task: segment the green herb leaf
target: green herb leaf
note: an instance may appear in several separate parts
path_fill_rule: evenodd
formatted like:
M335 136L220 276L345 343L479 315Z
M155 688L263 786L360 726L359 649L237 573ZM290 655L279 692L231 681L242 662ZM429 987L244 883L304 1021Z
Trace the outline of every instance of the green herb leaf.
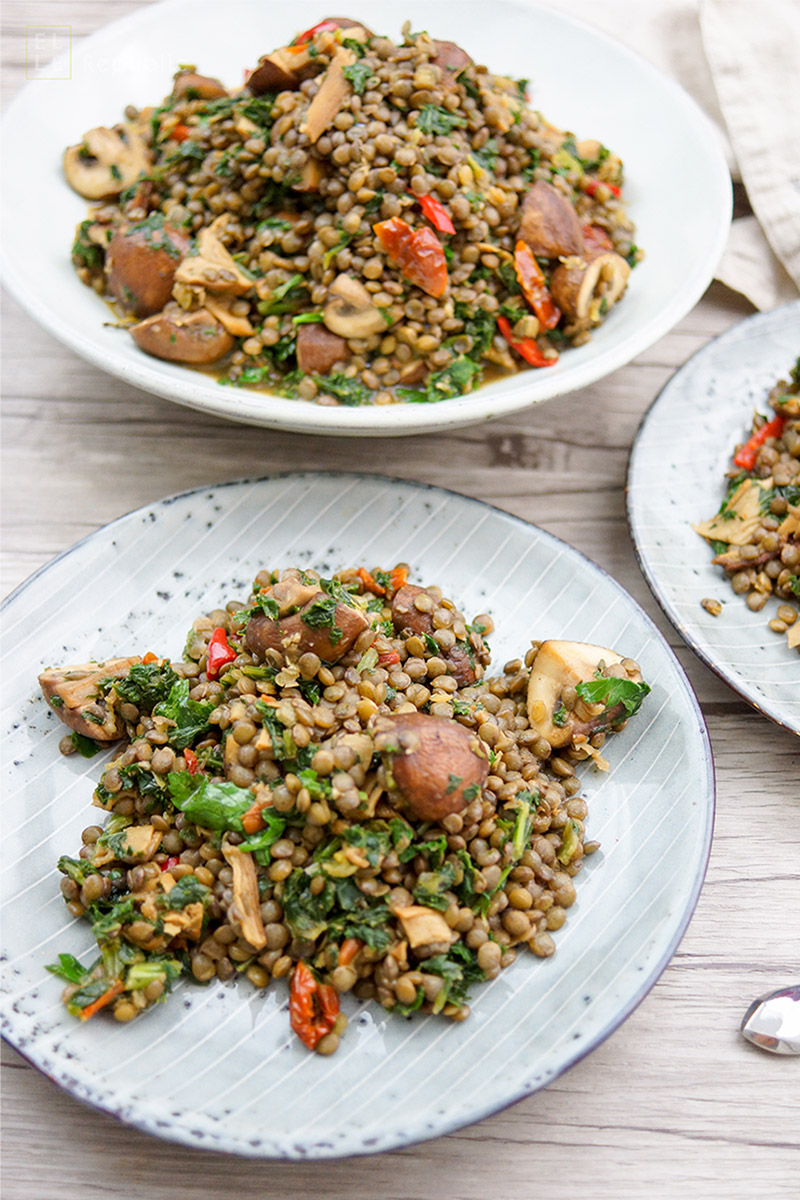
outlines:
M84 758L91 758L101 751L102 747L96 742L90 738L75 731L70 734L70 739L77 752Z
M603 703L608 710L622 703L627 718L634 715L640 707L645 697L651 690L647 683L612 677L600 677L579 683L576 687L577 694L588 703Z
M81 983L87 974L86 968L72 955L67 953L59 953L58 962L53 964L47 964L45 969L70 983Z
M240 788L230 782L215 782L201 775L184 772L170 772L167 778L168 789L174 806L182 811L191 822L203 828L221 831L243 832L241 817L251 807L254 798L251 790Z
M163 717L175 723L168 733L169 744L177 750L183 750L204 734L209 729L208 718L215 706L213 701L199 702L192 700L189 695L190 687L188 679L181 679L174 684L167 699L157 704L153 711L154 715Z
M350 82L356 94L362 95L366 89L367 84L373 74L372 68L366 64L361 62L357 62L343 68L343 76Z
M417 119L417 127L424 133L436 135L445 135L451 133L454 129L466 126L467 122L465 117L457 115L442 107L428 104L423 106Z

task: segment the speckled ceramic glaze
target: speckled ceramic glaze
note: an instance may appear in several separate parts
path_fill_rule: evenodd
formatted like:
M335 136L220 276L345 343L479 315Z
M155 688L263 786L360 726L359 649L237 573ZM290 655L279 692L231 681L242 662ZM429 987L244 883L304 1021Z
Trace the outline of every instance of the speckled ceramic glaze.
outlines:
M648 412L634 443L628 478L628 517L640 565L657 600L688 645L724 680L759 711L794 732L800 734L800 655L767 626L779 603L772 599L760 613L750 612L742 598L735 595L721 568L713 566L710 545L690 527L716 513L725 495L725 479L734 449L750 431L753 411L770 412L766 394L780 378L786 379L800 352L800 300L742 322L698 352L671 379ZM703 598L717 598L723 605L721 616L713 617L700 606Z
M225 0L225 35L220 37L219 0L171 0L136 11L73 47L70 78L65 82L33 80L10 107L4 124L4 156L25 163L25 172L7 172L2 197L4 225L15 233L3 243L3 279L36 320L81 356L135 386L185 405L251 424L329 434L396 435L476 423L585 386L625 364L667 332L697 301L707 286L723 248L731 212L730 178L719 138L708 119L678 85L621 44L550 6L493 0L490 19L484 3L455 0L370 0L355 4L347 14L398 39L403 21L443 39L455 39L490 69L529 79L531 103L550 121L582 138L598 138L623 158L626 166L626 202L647 258L632 274L627 295L587 345L566 352L553 368L526 371L483 387L462 399L441 403L359 407L325 407L240 388L220 387L212 376L148 357L119 329L104 325L110 315L100 299L78 281L68 258L75 225L86 216L87 203L69 189L61 174L62 151L94 126L118 122L126 105L151 106L166 94L177 64L191 62L234 88L262 54L320 20L319 0L298 0L288 5L241 0ZM67 63L48 68L48 75L66 74Z
M670 959L691 916L703 879L713 823L713 771L706 730L692 691L665 641L632 599L603 571L551 535L486 505L442 490L369 476L304 474L227 484L178 496L130 514L86 539L22 585L5 605L4 717L3 1032L36 1066L74 1095L147 1131L188 1144L262 1157L313 1158L373 1152L431 1137L478 1119L547 1084L608 1036L644 997ZM498 624L492 643L496 668L525 649L531 638L562 637L606 643L637 659L653 689L642 711L608 746L611 773L583 770L590 836L603 843L577 880L578 898L550 960L524 955L493 982L475 988L468 1022L392 1017L379 1007L344 998L351 1025L332 1060L309 1054L290 1033L285 984L258 993L247 983L202 987L188 983L130 1026L102 1017L83 1025L66 1014L60 1001L61 983L44 970L62 950L89 959L94 945L87 927L69 917L60 894L56 860L80 845L80 830L92 821L91 792L106 759L63 758L56 747L64 729L37 693L36 675L46 665L149 650L178 658L192 618L232 598L245 598L257 569L300 564L329 572L349 564L388 564L410 561L413 579L440 583L469 615L488 609Z

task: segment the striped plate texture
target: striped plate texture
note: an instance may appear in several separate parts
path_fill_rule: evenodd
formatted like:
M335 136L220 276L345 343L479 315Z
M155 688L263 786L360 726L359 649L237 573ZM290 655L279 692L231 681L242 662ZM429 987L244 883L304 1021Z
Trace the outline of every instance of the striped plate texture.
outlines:
M690 918L703 880L713 820L713 769L705 725L690 687L662 636L629 596L600 569L549 534L479 502L437 489L372 476L307 474L231 483L183 494L132 513L84 540L21 586L6 602L3 741L6 752L4 869L3 1032L35 1065L76 1096L149 1132L185 1143L259 1157L318 1158L378 1151L434 1136L474 1121L547 1084L609 1035L643 998L668 963ZM58 756L62 727L37 694L36 675L46 665L152 650L179 658L191 618L232 598L244 598L258 568L308 564L326 573L350 564L391 565L405 559L416 580L440 583L470 616L487 609L497 622L493 648L496 665L524 652L532 636L599 641L637 659L653 688L642 712L610 745L611 772L584 771L590 835L603 843L578 878L578 898L550 960L526 955L491 983L474 988L472 1016L464 1023L392 1017L378 1006L344 1000L351 1022L340 1049L331 1060L308 1054L290 1033L284 984L258 994L247 984L179 985L174 995L130 1026L99 1018L83 1026L64 1013L59 982L43 969L62 950L90 959L92 937L64 910L55 864L59 854L76 852L82 828L93 821L89 798L103 762Z
M628 518L639 562L647 582L673 625L699 657L758 711L796 733L800 733L800 655L767 626L779 603L772 599L760 613L750 612L743 599L734 594L721 569L712 565L712 549L690 526L717 513L725 493L725 478L735 446L746 438L754 410L770 412L766 394L779 379L786 379L800 352L800 304L800 300L746 319L699 351L671 378L646 415L634 443L628 475ZM703 598L716 598L724 604L721 616L713 617L700 606Z

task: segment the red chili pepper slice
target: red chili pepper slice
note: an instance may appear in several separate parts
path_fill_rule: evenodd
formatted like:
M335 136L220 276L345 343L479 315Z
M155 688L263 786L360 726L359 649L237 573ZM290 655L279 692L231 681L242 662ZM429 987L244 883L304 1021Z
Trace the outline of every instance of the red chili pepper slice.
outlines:
M615 197L619 198L621 195L621 187L602 180L590 179L585 178L582 182L582 190L592 197L596 196L599 187L602 185L608 188Z
M547 288L542 271L531 249L525 241L517 240L515 248L514 259L516 275L526 299L536 315L542 328L546 330L554 329L561 317L561 311L554 303Z
M208 645L208 657L206 673L208 679L213 681L217 678L222 667L236 659L237 653L228 643L226 632L223 627L218 627L213 632Z
M292 976L289 1003L291 1028L309 1049L315 1049L320 1040L332 1030L339 1012L339 995L332 986L319 983L306 963L301 959L297 964Z
M756 464L758 450L769 437L780 437L783 431L786 417L778 415L758 429L748 440L734 456L733 461L735 465L746 470L752 470Z
M397 650L391 648L391 650L378 653L377 666L386 666L393 665L400 662L400 656Z
M170 856L161 866L162 872L169 870L180 864L180 857L176 855L177 856Z
M171 133L171 139L181 143L191 137L191 131L189 127L181 123L174 127Z
M400 269L405 278L435 298L441 297L447 289L449 280L444 249L431 228L414 229L400 218L395 217L374 225L373 229L387 255Z
M149 651L144 655L142 660L143 664L150 664L159 661L158 657L154 652Z
M551 358L545 357L534 339L528 338L519 341L514 338L509 320L501 315L497 320L499 329L511 347L515 351L531 365L535 367L544 367L554 365L558 356Z
M196 754L192 749L188 747L184 749L183 754L187 772L191 774L197 773L199 769L199 762Z
M424 215L438 231L447 234L455 234L455 228L449 214L441 202L436 198L429 194L417 196L412 191L410 195L419 203Z
M299 48L312 40L316 34L326 31L332 31L338 28L337 22L328 19L321 22L302 33L297 35L293 40L290 48Z

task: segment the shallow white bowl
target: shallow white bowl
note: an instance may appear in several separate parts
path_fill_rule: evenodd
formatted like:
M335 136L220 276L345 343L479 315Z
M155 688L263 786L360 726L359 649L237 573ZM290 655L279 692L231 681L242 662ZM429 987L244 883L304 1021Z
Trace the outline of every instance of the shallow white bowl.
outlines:
M199 489L136 511L87 538L20 587L4 605L4 796L2 1033L33 1063L72 1094L140 1128L188 1144L260 1157L319 1158L378 1151L443 1134L544 1087L608 1036L645 996L673 955L700 893L710 844L714 801L713 765L703 717L679 664L651 621L613 579L557 538L489 506L439 489L368 476L305 474ZM64 728L38 694L36 675L45 665L147 650L178 657L192 618L232 598L245 598L256 570L301 564L329 572L349 564L389 565L410 561L414 580L442 585L469 617L487 610L497 622L492 644L495 669L523 652L532 638L563 637L608 645L636 658L652 688L640 714L607 744L610 773L581 770L590 837L602 843L576 880L578 898L548 960L525 953L495 980L472 989L472 1015L462 1025L431 1017L406 1020L345 996L350 1025L332 1060L309 1054L289 1031L285 983L257 993L245 980L234 986L180 984L175 995L129 1026L99 1017L84 1026L66 1013L60 1000L61 984L44 970L63 951L91 960L95 947L88 928L68 915L60 893L56 859L80 845L80 830L95 819L89 801L104 760L60 757L57 746Z
M530 79L531 102L547 119L582 138L596 137L622 157L626 166L626 198L646 260L633 272L627 295L587 345L565 352L555 367L529 371L489 384L466 397L431 405L401 404L385 407L331 408L219 385L212 377L143 355L124 331L104 326L110 314L101 300L78 281L69 259L74 230L88 207L65 183L60 166L63 150L92 126L117 122L128 102L144 108L167 94L176 65L190 61L234 87L259 56L321 18L320 0L301 0L291 5L242 0L171 0L148 6L96 33L73 51L70 80L34 79L10 106L4 125L4 179L2 208L5 236L2 269L8 287L41 325L87 360L133 385L182 404L245 423L324 434L402 435L483 421L583 387L622 366L661 337L691 309L709 283L724 245L731 212L731 185L724 156L713 126L685 92L643 59L588 25L548 8L505 0L484 3L449 0L361 1L349 13L396 37L405 18L440 37L455 40L495 71ZM46 69L49 77L67 73L66 60Z

